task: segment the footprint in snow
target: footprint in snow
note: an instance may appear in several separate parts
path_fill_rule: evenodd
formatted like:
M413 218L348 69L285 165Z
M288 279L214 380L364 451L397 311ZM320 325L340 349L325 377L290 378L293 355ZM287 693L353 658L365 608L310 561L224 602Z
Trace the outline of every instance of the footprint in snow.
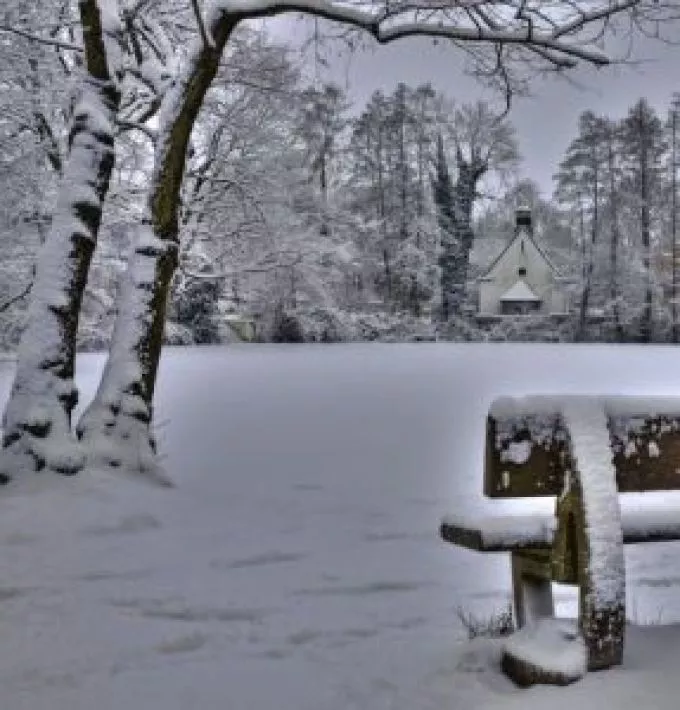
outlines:
M385 593L398 593L415 591L428 585L421 583L402 581L382 581L363 585L314 588L303 589L295 592L296 595L313 596L358 596L377 595Z
M155 647L160 654L177 654L193 652L200 649L207 643L208 637L200 632L196 632L191 634L181 636L164 642Z
M226 608L192 607L180 602L175 602L168 600L159 600L121 599L108 602L113 606L131 613L145 618L197 623L202 622L245 623L260 623L268 613L267 610L247 608Z
M86 527L81 530L82 534L89 536L104 536L122 534L132 534L160 528L162 524L150 514L138 514L125 517L112 525L94 525Z
M274 551L265 553L247 558L243 558L231 561L224 561L218 560L211 563L211 567L218 569L234 569L247 568L294 562L304 559L307 555L300 553L287 553Z

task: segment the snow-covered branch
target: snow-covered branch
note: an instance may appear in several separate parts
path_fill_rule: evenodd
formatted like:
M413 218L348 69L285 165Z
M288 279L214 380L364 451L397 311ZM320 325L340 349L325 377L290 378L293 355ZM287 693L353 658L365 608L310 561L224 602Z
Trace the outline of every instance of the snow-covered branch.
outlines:
M609 0L596 3L575 2L567 3L552 13L527 3L518 1L473 3L460 0L433 8L429 2L411 3L397 9L383 8L377 11L331 0L218 0L215 12L246 19L272 16L290 13L303 13L353 26L368 32L380 43L387 43L404 37L417 35L446 38L456 42L488 43L499 45L516 45L545 51L544 59L558 66L571 67L580 59L598 65L607 65L610 60L606 53L590 42L588 46L578 38L579 33L586 28L632 10L643 4L643 0ZM428 11L427 20L419 19L419 11Z

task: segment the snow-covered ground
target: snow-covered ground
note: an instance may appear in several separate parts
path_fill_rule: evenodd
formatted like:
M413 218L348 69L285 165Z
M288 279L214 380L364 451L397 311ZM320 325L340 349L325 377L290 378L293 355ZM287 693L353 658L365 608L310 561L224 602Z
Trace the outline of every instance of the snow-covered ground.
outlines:
M455 612L459 606L483 618L507 605L510 579L507 555L481 555L440 542L438 522L446 513L481 505L484 416L491 400L501 394L588 393L680 395L680 352L669 348L544 346L540 345L370 345L338 346L250 346L166 351L161 367L157 411L160 445L177 488L162 490L115 477L35 478L0 491L0 704L1 710L269 710L443 710L447 708L618 708L676 708L680 679L676 670L680 625L630 628L624 668L590 675L570 688L515 689L497 670L496 645L485 640L468 641ZM680 623L680 542L627 548L628 614L639 623ZM84 354L78 362L83 402L91 396L104 357ZM557 589L559 613L575 614L573 591ZM0 362L0 399L4 400L11 381L12 363Z

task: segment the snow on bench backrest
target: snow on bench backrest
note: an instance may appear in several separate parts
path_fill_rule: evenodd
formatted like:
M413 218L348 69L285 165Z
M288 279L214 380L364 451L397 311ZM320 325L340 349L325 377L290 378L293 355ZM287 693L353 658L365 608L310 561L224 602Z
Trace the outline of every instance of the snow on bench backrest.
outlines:
M562 397L534 396L522 398L501 398L492 403L487 421L484 491L487 496L495 498L553 496L562 492L570 455L569 435L563 414L565 405L579 399L586 399L600 404L607 416L609 439L619 492L637 492L680 489L680 398L606 397Z

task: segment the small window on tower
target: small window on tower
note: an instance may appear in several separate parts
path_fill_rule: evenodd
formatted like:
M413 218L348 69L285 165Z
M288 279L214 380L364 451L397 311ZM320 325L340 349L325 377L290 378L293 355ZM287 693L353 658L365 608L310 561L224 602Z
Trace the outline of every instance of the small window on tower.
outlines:
M526 276L527 272L526 268L525 267L521 267L518 269L518 273L520 277Z

